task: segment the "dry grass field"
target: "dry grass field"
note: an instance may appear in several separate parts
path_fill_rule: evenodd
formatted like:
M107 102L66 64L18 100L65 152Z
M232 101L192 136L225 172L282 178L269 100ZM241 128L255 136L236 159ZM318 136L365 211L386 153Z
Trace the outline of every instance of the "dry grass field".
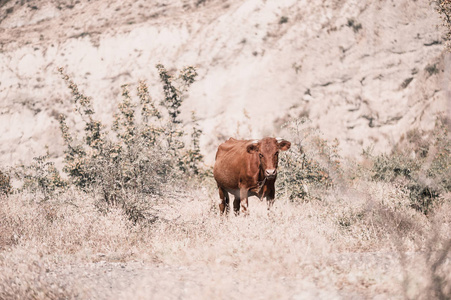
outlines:
M181 1L109 0L0 0L0 127L5 129L0 138L0 299L414 299L451 299L451 171L450 56L444 44L450 37L450 1L401 1L185 0ZM278 135L291 141L291 148L280 155L275 206L268 212L266 204L251 196L248 215L219 215L218 191L211 172L217 146L231 136L240 139ZM440 13L449 34L442 38Z
M250 216L238 216L220 217L212 199L216 199L216 193L211 183L182 192L168 192L166 197L147 198L152 216L147 223L133 224L120 208L104 207L96 197L70 189L63 194L41 203L37 194L18 194L0 198L0 299L247 299L402 299L447 299L451 294L451 205L448 198L437 212L428 216L409 207L408 195L393 184L358 181L349 186L327 191L322 200L294 203L279 199L271 212L267 213L265 203L250 197Z

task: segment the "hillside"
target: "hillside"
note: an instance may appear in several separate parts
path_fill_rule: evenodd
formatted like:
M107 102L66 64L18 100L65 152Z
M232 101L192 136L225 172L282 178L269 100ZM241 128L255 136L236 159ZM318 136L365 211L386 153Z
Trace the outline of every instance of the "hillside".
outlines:
M451 78L450 55L444 52L438 15L428 1L389 1L317 0L309 1L223 0L147 1L30 0L26 1L0 1L0 126L4 128L0 138L0 165L16 163L43 154L45 145L49 146L52 157L61 159L63 142L59 131L57 115L71 113L70 94L56 70L60 66L64 67L86 94L93 97L99 117L108 124L120 98L121 85L125 83L135 84L143 78L151 85L151 93L156 100L161 92L155 67L158 62L175 71L185 65L195 65L200 75L184 104L183 110L188 127L191 110L196 112L203 130L202 148L210 165L218 143L228 137L259 137L267 135L285 135L280 126L291 117L308 116L327 139L339 138L344 155L358 155L363 148L373 145L376 151L389 151L406 132L414 128L428 129L433 126L436 112L450 111L449 82Z
M451 299L451 142L449 135L451 116L451 55L445 51L439 17L431 1L383 0L185 0L179 1L109 0L0 0L0 207L0 299ZM223 165L215 169L220 191L211 170L217 145L231 136L238 138L255 138L269 135L283 137L293 143L279 143L280 157L275 144L248 147L254 154L233 161L225 156ZM184 96L166 79L187 65L195 66L199 75ZM197 124L190 119L193 110L203 131L199 148ZM190 66L181 82L189 87L194 72ZM184 148L179 132L184 131L194 146ZM157 105L164 101L160 115L149 100L146 88ZM83 143L72 139L76 130L85 133ZM135 110L128 96L128 89L140 103ZM79 115L74 109L70 97L78 99ZM65 177L59 175L65 156ZM230 147L230 157L240 151ZM52 161L44 155L48 146ZM102 134L98 120L107 128ZM206 157L203 167L200 152ZM59 124L61 114L68 116Z

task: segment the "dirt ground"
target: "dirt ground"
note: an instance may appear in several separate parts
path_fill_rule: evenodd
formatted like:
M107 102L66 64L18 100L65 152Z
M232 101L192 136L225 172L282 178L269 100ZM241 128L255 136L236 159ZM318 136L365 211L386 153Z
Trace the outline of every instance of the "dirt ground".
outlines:
M368 273L383 277L396 273L403 277L399 253L349 253L331 254L327 259L334 272L342 272L341 281L327 284L328 280L319 276L313 280L295 277L262 277L258 273L250 274L239 268L199 266L173 266L162 264L150 264L136 261L120 262L109 262L101 261L94 263L66 266L61 269L49 270L46 276L67 282L75 282L84 287L87 294L96 299L244 299L371 299L402 299L406 295L400 294L396 296L388 292L391 282L387 282L387 291L380 287L374 291L370 287L382 278L360 278L359 274ZM405 263L411 263L419 253L408 254ZM315 263L305 263L302 268L314 268Z

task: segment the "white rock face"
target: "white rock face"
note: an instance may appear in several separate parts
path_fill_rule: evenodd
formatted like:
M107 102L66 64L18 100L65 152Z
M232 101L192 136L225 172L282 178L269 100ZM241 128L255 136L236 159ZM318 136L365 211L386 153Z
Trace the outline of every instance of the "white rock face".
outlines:
M93 97L98 117L108 124L120 98L121 85L127 83L136 84L141 78L148 81L153 96L158 100L161 90L155 65L161 62L169 69L178 69L186 65L196 65L200 75L182 108L189 128L190 112L195 110L203 130L202 146L208 165L212 163L217 145L228 137L249 138L287 135L280 127L288 118L307 115L328 139L339 138L344 155L357 155L367 146L374 145L376 151L389 151L405 132L413 128L427 129L432 127L437 113L443 111L450 115L451 57L444 50L439 16L427 1L312 0L308 1L283 0L137 1L88 0L77 1L35 0L23 4L7 1L0 9L0 128L0 166L26 161L45 152L45 145L49 146L52 157L61 159L63 146L56 117L61 113L71 113L70 94L56 70L58 66L64 67L86 94Z

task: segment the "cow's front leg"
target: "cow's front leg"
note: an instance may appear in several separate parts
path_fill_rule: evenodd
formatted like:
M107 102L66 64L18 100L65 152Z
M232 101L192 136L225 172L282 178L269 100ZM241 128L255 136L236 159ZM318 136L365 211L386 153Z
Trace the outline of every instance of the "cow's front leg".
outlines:
M269 211L272 207L274 203L275 197L275 191L276 190L272 189L271 190L270 189L266 198L267 202L267 210Z
M240 209L240 197L236 196L235 197L233 203L233 207L235 215L239 215Z
M240 201L242 210L244 215L248 215L248 189L246 188L240 188Z
M267 210L269 211L272 207L274 203L275 199L273 197L272 199L268 198L267 201Z
M221 201L219 205L221 215L225 213L224 212L227 214L229 210L229 197L228 192L224 190L225 189L219 187L219 196Z

